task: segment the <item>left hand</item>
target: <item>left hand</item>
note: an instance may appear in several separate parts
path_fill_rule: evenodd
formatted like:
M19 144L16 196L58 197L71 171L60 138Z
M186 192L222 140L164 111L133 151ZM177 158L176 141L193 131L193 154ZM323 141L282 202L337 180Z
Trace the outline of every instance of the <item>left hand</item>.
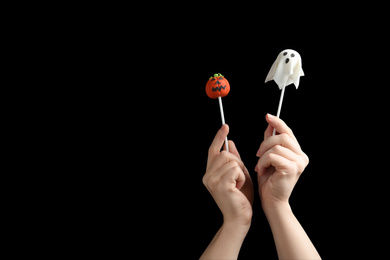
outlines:
M203 178L203 183L211 194L223 214L224 220L224 224L232 223L247 227L250 225L252 216L253 190L253 184L250 176L233 142L229 141L230 152L225 151L227 150L220 151L228 134L229 130L228 126L225 123L221 128L216 135L209 149L206 173Z

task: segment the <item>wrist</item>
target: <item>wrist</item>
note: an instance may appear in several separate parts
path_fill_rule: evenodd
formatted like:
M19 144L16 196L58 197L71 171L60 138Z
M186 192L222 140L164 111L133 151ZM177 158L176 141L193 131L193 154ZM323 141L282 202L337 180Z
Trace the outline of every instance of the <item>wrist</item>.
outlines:
M223 214L223 221L224 225L229 226L233 226L235 227L243 230L248 229L250 228L252 217L252 210L247 210L240 212L240 214Z
M244 226L232 221L226 221L224 220L223 224L207 248L203 254L200 259L237 259L240 249L245 238L247 234L249 227Z
M288 212L292 212L292 210L288 201L281 201L263 202L262 200L262 206L263 210L266 215L276 212L281 212L279 211Z
M224 221L222 227L226 232L230 232L236 234L241 234L245 236L249 230L251 224L251 220L243 222L241 221L234 220L230 220L224 219Z

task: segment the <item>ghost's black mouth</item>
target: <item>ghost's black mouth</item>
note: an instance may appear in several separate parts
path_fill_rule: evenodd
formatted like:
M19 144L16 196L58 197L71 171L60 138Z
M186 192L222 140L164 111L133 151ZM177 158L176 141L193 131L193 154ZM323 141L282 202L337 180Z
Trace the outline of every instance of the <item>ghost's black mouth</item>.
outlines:
M288 57L285 61L286 65L288 63L290 59ZM292 52L290 56L292 57L295 57L295 54L293 53ZM288 53L289 52L284 52L283 54L285 57Z
M221 91L221 89L225 89L226 88L226 84L225 86L216 87L212 88L212 92Z

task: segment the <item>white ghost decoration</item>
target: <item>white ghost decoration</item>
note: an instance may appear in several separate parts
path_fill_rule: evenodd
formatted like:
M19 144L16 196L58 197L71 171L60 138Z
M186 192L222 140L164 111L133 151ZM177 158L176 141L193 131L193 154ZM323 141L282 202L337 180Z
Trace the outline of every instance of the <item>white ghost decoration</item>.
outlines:
M277 84L280 90L286 86L294 83L295 87L298 88L301 75L304 76L304 73L302 69L302 64L301 57L298 52L291 49L288 49L281 51L276 60L273 64L266 78L265 83L273 79Z

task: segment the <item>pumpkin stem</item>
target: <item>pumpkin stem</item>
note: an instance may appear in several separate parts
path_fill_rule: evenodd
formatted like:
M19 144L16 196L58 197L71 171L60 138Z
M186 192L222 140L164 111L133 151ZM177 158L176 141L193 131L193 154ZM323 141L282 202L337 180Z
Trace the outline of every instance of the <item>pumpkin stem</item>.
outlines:
M218 77L218 74L214 74L214 77Z

